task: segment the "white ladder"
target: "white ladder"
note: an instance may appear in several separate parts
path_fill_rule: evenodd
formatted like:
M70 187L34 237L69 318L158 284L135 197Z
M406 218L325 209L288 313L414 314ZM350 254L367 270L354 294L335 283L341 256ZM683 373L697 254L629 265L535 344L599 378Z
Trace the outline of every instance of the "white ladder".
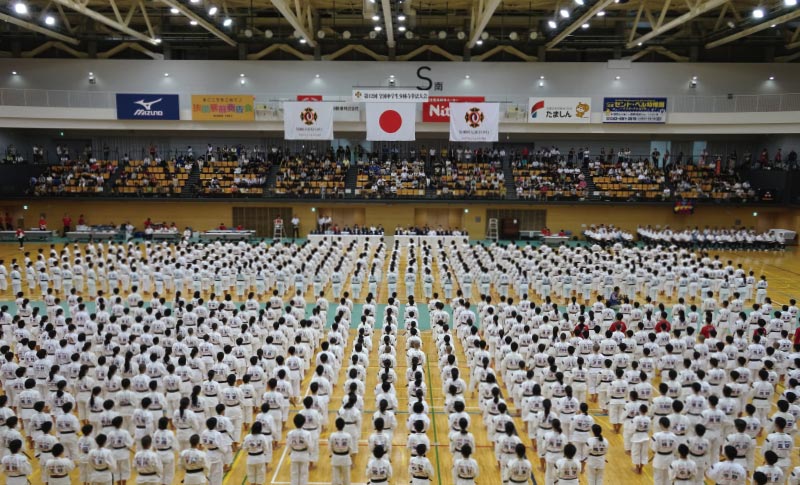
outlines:
M276 223L275 222L274 227L273 239L281 239L284 237L283 224L284 223Z
M487 238L496 242L499 238L498 223L498 219L494 218L490 218L488 222Z

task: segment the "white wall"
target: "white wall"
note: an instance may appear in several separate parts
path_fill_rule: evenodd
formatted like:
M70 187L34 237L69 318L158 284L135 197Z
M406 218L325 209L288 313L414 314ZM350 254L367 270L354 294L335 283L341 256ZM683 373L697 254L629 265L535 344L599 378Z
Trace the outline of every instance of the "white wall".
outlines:
M590 96L596 99L610 95L692 96L800 93L800 77L794 64L621 63L629 68L613 69L607 63L537 63L419 62L279 61L199 61L4 59L0 62L0 88L63 90L76 90L88 93L116 92L177 93L187 97L180 101L187 104L189 94L237 93L281 97L312 93L349 97L353 86L386 86L390 75L396 75L397 86L416 86L421 83L416 74L420 66L432 67L424 75L444 84L444 95L485 95L491 100L501 101L510 97L523 98L530 96ZM697 88L691 89L689 83L692 76L698 76ZM94 72L96 84L88 85L88 72ZM247 75L244 87L239 82L241 73ZM545 76L543 88L538 86L540 76Z

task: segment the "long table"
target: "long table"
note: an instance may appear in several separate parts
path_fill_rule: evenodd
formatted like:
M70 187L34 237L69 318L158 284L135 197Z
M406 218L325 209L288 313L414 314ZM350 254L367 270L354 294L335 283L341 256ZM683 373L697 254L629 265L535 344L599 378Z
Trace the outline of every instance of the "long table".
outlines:
M204 240L219 241L217 240L230 241L250 240L248 239L255 237L256 231L254 230L211 230L200 233L200 239Z
M46 231L35 229L30 229L25 232L25 238L29 241L46 241L53 237L57 237L57 231L44 230ZM0 241L16 241L16 231L0 231Z
M120 232L116 230L90 230L88 231L71 231L66 233L67 240L76 241L103 240L111 240L115 239L119 236Z
M161 240L176 241L180 240L182 234L179 232L155 232L151 235L153 240Z
M567 242L570 238L567 236L544 236L543 239L544 243L549 246L559 246L563 242Z
M394 240L399 242L401 246L407 246L413 241L417 246L421 245L423 241L427 242L429 245L434 246L438 244L438 241L442 241L446 246L451 244L454 240L458 244L469 243L469 237L462 235L455 236L449 235L436 236L428 235L395 235Z
M310 234L307 239L311 242L317 243L324 240L331 241L335 241L342 244L348 244L354 241L361 243L362 242L378 242L385 236L381 235L363 235L341 234Z

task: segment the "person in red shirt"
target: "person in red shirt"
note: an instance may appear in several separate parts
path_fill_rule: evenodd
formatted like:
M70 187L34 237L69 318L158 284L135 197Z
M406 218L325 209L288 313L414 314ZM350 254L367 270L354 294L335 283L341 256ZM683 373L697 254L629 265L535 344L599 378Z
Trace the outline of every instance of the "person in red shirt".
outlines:
M552 234L549 228L545 227L541 230L542 237L543 236L551 236Z
M146 221L144 221L144 229L145 229L149 228L152 224L151 218L148 217Z
M241 224L236 227L237 232L238 231L243 231L244 229L243 225L241 225Z
M671 330L671 323L667 320L667 316L666 312L662 312L660 320L656 323L655 328L655 332L658 333L665 332L669 333Z
M715 326L712 323L712 318L710 314L706 318L706 322L704 326L700 330L701 335L706 339L711 338L711 332L716 330Z
M19 249L24 251L24 247L25 233L22 227L21 226L17 228L16 233L16 238L18 239L19 245Z
M800 345L800 327L798 327L795 331L793 340L793 344L796 345Z
M41 215L39 221L39 230L46 231L47 229L47 225L46 220L44 215Z
M218 228L218 230L227 230L227 228L225 224L221 222Z
M624 333L627 331L627 327L623 319L623 313L616 313L616 320L610 325L609 330L612 332L616 332L618 331Z
M566 235L566 232L562 229L561 229L558 234L558 236L563 237L567 236Z
M80 214L78 221L78 225L80 226L84 226L85 224L85 219L83 214Z
M67 214L65 213L63 219L62 217L63 231L63 237L66 237L66 233L70 231L71 226L72 222L71 217Z

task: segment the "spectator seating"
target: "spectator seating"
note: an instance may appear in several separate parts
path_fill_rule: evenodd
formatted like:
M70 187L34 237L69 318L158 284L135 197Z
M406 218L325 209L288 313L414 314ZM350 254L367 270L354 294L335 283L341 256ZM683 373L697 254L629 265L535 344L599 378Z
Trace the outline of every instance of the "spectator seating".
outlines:
M656 200L665 198L670 192L666 185L663 173L655 168L647 161L640 159L634 162L608 163L597 161L589 163L589 172L600 196L604 198L622 200L634 199Z
M471 198L505 198L506 192L504 175L501 162L497 160L488 160L484 158L479 161L458 162L446 159L436 171L431 183L436 189L436 197Z
M541 162L536 161L530 164L526 164L517 159L512 165L517 197L523 199L555 200L560 199L578 199L586 197L587 185L579 169L568 167L555 161Z
M381 163L375 161L358 167L356 195L364 198L411 197L425 197L428 179L424 169L424 164L420 161L409 162L405 160L401 162L392 162L388 161Z
M274 194L280 196L305 197L340 197L344 196L346 168L344 164L333 161L329 158L322 160L309 157L304 158L298 157L292 157L282 160L276 179Z
M148 159L144 160L132 160L126 164L121 175L117 180L113 191L117 194L128 194L142 196L180 194L189 172L173 161L152 162Z
M73 195L99 193L104 191L104 186L113 173L118 169L117 161L99 161L93 160L88 162L71 161L61 165L51 165L40 175L36 181L32 181L33 190L35 195Z
M200 174L201 194L206 195L251 195L262 196L264 192L264 187L270 166L268 162L255 161L240 165L237 161L211 161L203 164Z

